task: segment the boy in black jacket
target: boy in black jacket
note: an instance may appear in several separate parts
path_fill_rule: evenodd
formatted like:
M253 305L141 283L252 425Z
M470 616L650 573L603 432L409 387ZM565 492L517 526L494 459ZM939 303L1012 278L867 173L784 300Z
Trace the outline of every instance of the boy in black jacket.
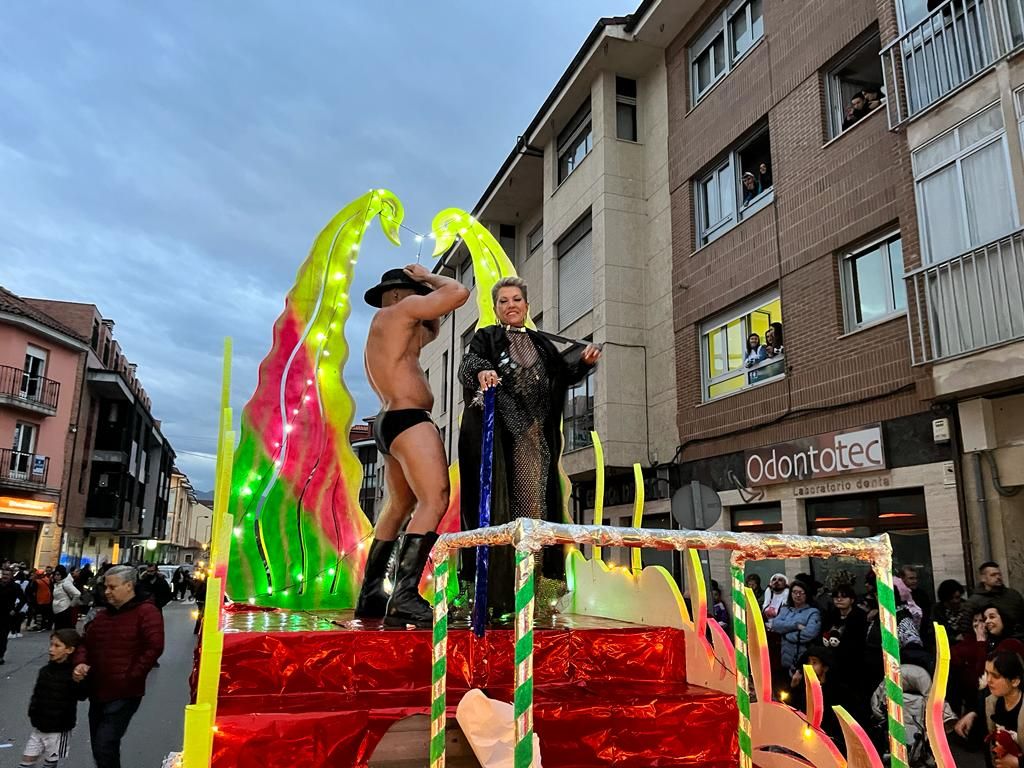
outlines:
M35 766L39 757L43 758L42 768L54 768L59 758L67 757L71 733L76 724L78 701L86 697L86 685L74 682L72 657L81 641L80 635L73 629L59 629L51 635L49 650L50 661L39 672L30 702L28 714L33 730L28 740L19 768L28 768Z

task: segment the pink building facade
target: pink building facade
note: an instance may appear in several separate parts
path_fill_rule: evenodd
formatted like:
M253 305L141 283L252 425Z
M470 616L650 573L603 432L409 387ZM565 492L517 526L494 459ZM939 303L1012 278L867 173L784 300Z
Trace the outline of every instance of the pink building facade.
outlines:
M68 506L67 476L75 448L77 428L74 415L78 412L88 344L79 334L17 296L0 287L0 558L36 565L52 565L58 561Z

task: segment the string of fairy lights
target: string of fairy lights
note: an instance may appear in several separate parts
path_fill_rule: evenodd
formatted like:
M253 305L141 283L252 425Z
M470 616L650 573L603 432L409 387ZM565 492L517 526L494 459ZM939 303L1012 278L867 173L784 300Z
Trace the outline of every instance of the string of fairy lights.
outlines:
M293 588L302 593L310 579L305 572L307 558L302 532L301 507L297 510L301 562L299 571L293 580L275 588L265 546L261 523L263 507L271 490L278 480L288 451L289 437L295 429L303 408L313 401L313 389L327 372L320 367L322 359L330 357L331 332L340 329L337 312L344 312L348 302L348 292L343 290L330 309L331 315L324 330L317 331L314 338L318 344L312 377L307 378L298 398L289 410L285 402L284 386L290 371L287 367L283 374L281 404L282 432L280 439L273 441L272 474L264 484L263 474L253 471L239 490L240 497L247 499L243 512L243 519L253 522L255 542L268 584L266 591L249 596L248 603L254 604L261 598L277 594L289 596ZM337 270L333 263L335 256L334 248L329 252L324 269L323 284L352 277L352 267L356 266L362 238L373 215L375 204L380 194L379 189L367 200L361 225L351 232L344 232L351 219L342 224L340 232L357 238L349 250L349 270ZM314 581L321 582L325 576L332 577L331 594L336 592L342 562L366 547L372 531L349 549L334 558L334 564L312 575ZM423 233L399 221L381 206L377 212L383 220L412 234L417 245L417 264L421 260L423 243L439 237L434 231ZM239 539L244 533L244 526L236 524L233 529L234 536ZM462 227L452 246L456 247L468 228ZM307 333L317 324L319 310L308 324ZM292 357L306 338L305 332L293 350ZM319 458L307 478L307 484L317 469ZM322 416L323 402L319 396L316 401ZM461 223L476 223L467 214ZM491 255L485 245L484 252Z

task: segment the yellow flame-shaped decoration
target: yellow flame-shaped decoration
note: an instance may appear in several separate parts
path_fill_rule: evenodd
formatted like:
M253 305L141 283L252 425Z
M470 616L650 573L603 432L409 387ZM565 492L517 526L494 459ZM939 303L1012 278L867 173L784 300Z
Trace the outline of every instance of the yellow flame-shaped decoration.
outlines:
M477 301L479 312L478 329L497 324L497 318L491 296L492 287L502 278L517 275L515 267L492 234L470 214L459 208L448 208L438 213L433 220L432 230L436 237L434 257L441 256L460 239L466 243L472 257L477 291ZM528 317L526 326L535 329L532 318Z

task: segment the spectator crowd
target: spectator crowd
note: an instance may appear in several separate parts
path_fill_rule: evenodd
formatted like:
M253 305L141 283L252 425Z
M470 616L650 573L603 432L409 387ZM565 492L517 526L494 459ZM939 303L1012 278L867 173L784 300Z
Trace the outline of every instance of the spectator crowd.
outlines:
M78 701L89 700L88 721L93 758L97 768L121 768L120 742L145 693L145 684L150 670L156 667L164 646L163 607L173 600L202 599L206 587L201 574L182 566L175 570L169 582L156 565L141 566L105 564L94 574L90 566L68 570L64 565L35 569L6 561L0 563L0 664L4 664L8 643L23 637L25 632L51 632L47 662L39 671L27 709L32 731L23 751L19 768L53 768L68 755L71 733L76 725Z
M1021 686L1024 675L1024 596L1004 584L1000 565L988 561L978 569L978 586L970 596L964 586L950 579L939 584L935 598L925 589L916 567L901 567L894 578L897 629L900 648L904 694L904 716L912 765L928 765L925 708L935 669L935 624L943 628L951 648L951 669L943 718L952 741L966 752L978 752L994 768L1019 768L1024 731ZM841 705L860 723L874 726L869 731L881 754L887 753L886 703L877 589L873 573L868 573L861 585L850 572L840 572L827 587L805 573L790 581L783 573L774 574L764 589L759 575L750 574L746 585L757 595L769 638L774 688L779 699L801 709L805 703L804 665L811 665L822 685L826 714L822 728L841 746L843 741L842 731L831 707ZM729 614L726 606L715 604L714 616Z

